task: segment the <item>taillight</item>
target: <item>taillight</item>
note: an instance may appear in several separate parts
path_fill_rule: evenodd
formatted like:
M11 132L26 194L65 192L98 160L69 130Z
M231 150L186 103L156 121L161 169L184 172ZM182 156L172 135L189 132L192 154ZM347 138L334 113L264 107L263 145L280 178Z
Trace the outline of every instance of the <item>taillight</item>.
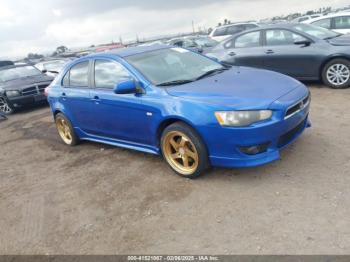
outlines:
M50 86L47 86L44 90L44 94L47 98L48 97L48 93Z

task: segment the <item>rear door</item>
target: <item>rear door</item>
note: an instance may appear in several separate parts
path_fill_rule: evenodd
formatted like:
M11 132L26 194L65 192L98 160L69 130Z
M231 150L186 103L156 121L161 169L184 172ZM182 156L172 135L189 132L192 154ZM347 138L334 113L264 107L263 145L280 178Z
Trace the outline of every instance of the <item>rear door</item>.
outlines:
M296 41L310 40L301 35L285 29L271 29L265 31L264 38L264 51L265 55L264 64L264 68L292 76L298 78L312 78L318 75L318 67L320 52L318 48L314 48L316 44L312 43L308 46L295 44Z
M247 66L260 68L263 67L264 51L262 44L261 37L261 30L251 32L239 35L235 38L228 40L223 46L226 50L226 57L225 62L236 65L241 66Z
M91 120L90 109L91 109L89 81L89 60L84 61L73 65L71 68L66 74L63 79L63 87L61 91L59 99L65 110L75 127L78 127L84 131L88 131L91 124Z

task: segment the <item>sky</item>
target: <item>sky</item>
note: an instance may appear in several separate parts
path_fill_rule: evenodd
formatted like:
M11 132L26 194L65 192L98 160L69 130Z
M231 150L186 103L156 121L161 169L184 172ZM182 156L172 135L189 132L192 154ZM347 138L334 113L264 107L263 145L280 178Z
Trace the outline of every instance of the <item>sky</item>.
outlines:
M0 0L0 57L17 57L26 56L29 52L40 53L53 52L57 46L64 45L70 48L89 46L93 44L107 43L113 41L119 41L120 36L123 40L133 40L138 35L139 39L161 35L173 34L192 31L192 20L196 29L200 27L205 28L213 27L226 18L234 22L261 19L294 12L303 12L321 7L331 6L336 8L349 5L348 0L175 0L171 1L159 0L25 0Z

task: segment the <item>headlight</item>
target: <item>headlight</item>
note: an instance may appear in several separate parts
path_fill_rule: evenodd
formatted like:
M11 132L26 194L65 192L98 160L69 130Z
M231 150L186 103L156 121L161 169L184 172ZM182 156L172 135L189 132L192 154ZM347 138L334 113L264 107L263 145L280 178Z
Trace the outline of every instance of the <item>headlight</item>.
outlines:
M7 98L8 97L12 97L19 96L20 95L19 91L15 90L9 90L11 91L6 91Z
M215 115L220 125L225 126L230 126L237 127L248 126L254 123L265 120L270 119L272 115L272 111L270 110L258 110L256 111L225 111L215 112Z

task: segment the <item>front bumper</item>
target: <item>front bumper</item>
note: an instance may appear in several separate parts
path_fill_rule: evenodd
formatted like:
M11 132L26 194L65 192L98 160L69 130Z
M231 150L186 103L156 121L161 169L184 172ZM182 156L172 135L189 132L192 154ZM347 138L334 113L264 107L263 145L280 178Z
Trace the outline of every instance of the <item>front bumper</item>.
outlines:
M8 100L12 108L19 108L25 106L33 105L39 103L47 102L47 99L45 95L43 94L36 94L32 95L27 95L23 96L9 97Z
M237 128L230 127L226 128L220 126L204 127L200 132L206 141L209 153L209 158L212 166L233 168L234 167L252 167L266 164L279 159L281 150L295 141L303 132L306 128L312 126L308 118L309 106L285 120L282 115L278 115L267 121L249 127ZM265 151L254 155L250 155L242 152L242 147L256 146L257 145L267 145Z

